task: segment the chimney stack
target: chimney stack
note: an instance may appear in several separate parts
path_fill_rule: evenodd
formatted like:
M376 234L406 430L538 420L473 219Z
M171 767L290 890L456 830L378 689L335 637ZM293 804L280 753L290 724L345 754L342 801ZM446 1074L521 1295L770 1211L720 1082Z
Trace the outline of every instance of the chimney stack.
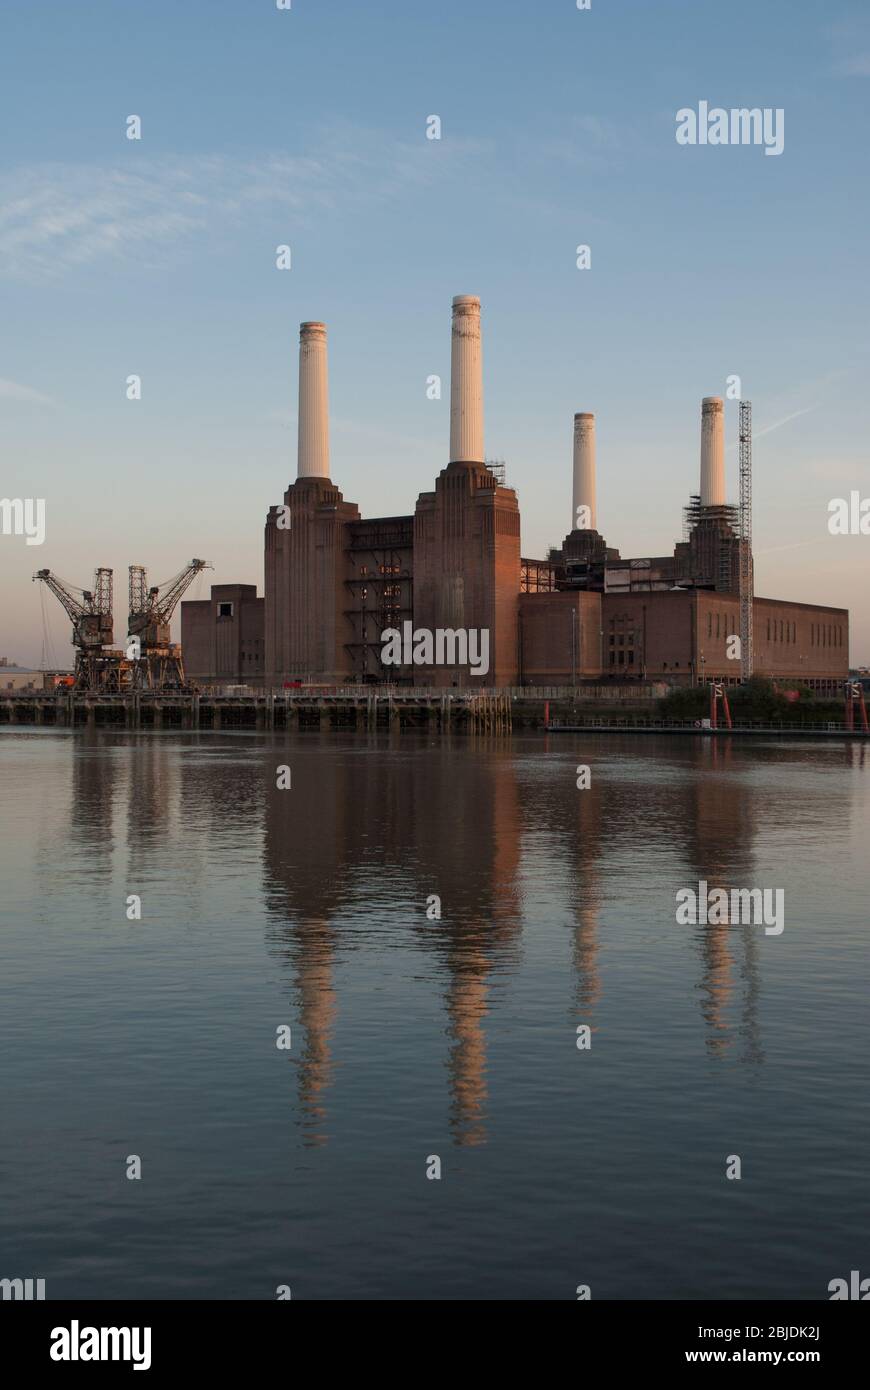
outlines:
M701 459L700 500L702 506L723 506L725 502L724 447L724 401L718 397L710 397L702 399L701 431Z
M573 478L573 505L572 530L597 530L596 504L596 452L595 415L590 413L579 413L574 415ZM588 508L588 518L583 518L583 524L578 523L578 510L581 506Z
M453 298L451 365L450 462L484 463L481 338L480 321L480 299L476 296L463 295Z
M320 322L303 322L300 328L297 477L329 477L329 435L326 325Z

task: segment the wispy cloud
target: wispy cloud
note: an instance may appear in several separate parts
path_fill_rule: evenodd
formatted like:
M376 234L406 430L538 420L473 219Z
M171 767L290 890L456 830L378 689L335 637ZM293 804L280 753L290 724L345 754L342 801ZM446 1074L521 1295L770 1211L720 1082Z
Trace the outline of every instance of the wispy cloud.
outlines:
M836 75L845 77L862 76L870 76L870 22L863 16L853 16L832 26L829 31L834 57L834 71Z
M33 404L45 407L55 408L57 403L53 399L41 392L31 387L6 379L0 378L0 400L9 400Z
M765 555L811 546L818 546L819 542L819 538L815 537L807 540L798 541L771 547L765 547L761 549L754 548L753 553L756 558Z
M544 162L552 162L563 168L602 169L612 167L631 147L631 142L636 132L617 125L612 121L593 114L581 114L573 117L546 139L519 134L516 147L518 155L524 163L533 168Z
M345 435L382 446L386 445L401 450L425 451L433 447L433 441L373 427L354 420L343 418L330 414L330 430L337 435ZM267 413L262 419L265 424L278 426L285 429L296 429L298 416L295 412L279 409Z
M336 127L315 137L305 156L278 154L255 159L217 155L149 160L134 145L125 161L114 166L45 164L14 170L0 178L0 265L6 275L31 280L54 279L81 265L163 257L169 248L207 234L211 239L229 227L242 224L257 206L292 213L297 225L307 222L314 213L369 201L386 201L454 174L475 156L475 142L456 140L437 159L427 158L427 141L398 143L373 132Z
M753 432L753 440L759 439L769 434L794 420L811 412L819 408L818 405L812 405L791 413L757 431Z
M753 431L753 442L781 428L792 421L819 408L818 403L790 413L758 430ZM736 451L739 446L738 441L734 440L728 446L728 452Z
M848 59L842 61L839 66L838 71L845 76L870 76L870 53L860 55L856 55Z

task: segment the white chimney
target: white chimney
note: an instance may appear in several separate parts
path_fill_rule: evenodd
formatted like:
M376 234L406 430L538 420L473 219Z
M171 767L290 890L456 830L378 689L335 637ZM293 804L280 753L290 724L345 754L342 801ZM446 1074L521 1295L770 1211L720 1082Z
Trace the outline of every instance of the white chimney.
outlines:
M574 415L573 474L573 513L572 530L597 530L596 503L596 450L595 415L590 413L579 413ZM578 511L581 507L587 509L578 519Z
M480 301L478 296L455 296L453 304L451 363L451 389L450 462L469 462L484 463Z
M297 477L329 477L329 446L328 381L326 327L322 322L304 322L300 327Z
M702 506L723 506L725 502L724 445L724 403L721 397L710 397L702 399L701 433L701 461L700 498Z

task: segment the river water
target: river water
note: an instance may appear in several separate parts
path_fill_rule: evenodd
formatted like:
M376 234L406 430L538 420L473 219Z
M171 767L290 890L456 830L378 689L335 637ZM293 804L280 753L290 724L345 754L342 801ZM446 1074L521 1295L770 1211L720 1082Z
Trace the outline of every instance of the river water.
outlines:
M456 736L70 731L0 730L0 1033L3 1061L0 1166L0 1277L45 1278L47 1298L274 1298L280 1285L304 1299L573 1299L584 1284L594 1298L827 1298L830 1279L869 1272L870 749L833 742L680 739L599 734L478 739ZM759 925L678 926L674 894L699 884L784 889L784 931L776 936ZM590 767L590 787L577 789L577 766Z

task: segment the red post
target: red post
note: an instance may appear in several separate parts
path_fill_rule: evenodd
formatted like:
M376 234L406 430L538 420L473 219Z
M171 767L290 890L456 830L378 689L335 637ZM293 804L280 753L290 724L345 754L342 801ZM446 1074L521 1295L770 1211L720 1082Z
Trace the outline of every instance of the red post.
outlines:
M549 711L550 705L548 699L544 704L544 726L546 730L549 725Z
M710 722L712 730L717 728L717 711L716 688L714 683L710 683Z

